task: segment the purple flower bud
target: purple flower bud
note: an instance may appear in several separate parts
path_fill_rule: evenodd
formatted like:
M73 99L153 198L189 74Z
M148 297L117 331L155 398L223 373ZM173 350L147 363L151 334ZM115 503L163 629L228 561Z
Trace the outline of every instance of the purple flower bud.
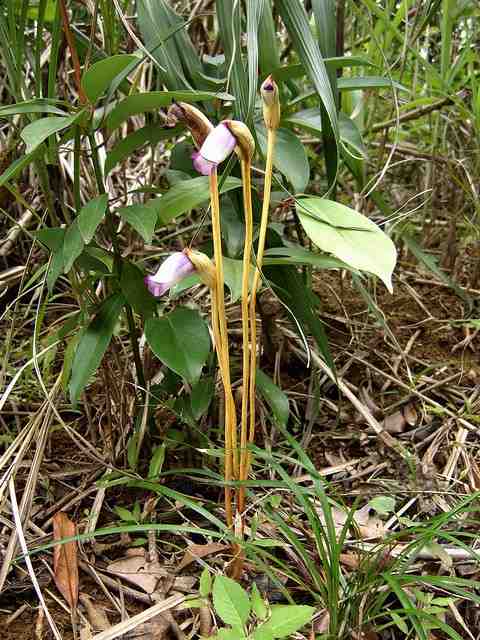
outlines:
M186 255L182 252L175 252L168 257L160 266L155 274L146 276L144 281L150 293L156 297L160 297L173 286L186 277L195 273L195 267Z
M204 175L210 175L215 168L228 157L235 147L237 143L235 136L229 130L225 124L221 123L211 131L205 140L199 152L192 155L194 168Z

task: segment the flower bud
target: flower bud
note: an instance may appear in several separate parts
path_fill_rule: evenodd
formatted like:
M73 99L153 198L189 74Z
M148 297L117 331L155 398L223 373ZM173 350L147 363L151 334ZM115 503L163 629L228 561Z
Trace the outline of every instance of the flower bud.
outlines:
M244 160L250 161L254 154L255 150L255 141L248 127L243 122L234 120L225 120L223 123L233 135L235 137L240 154Z
M265 125L269 129L275 129L279 128L281 113L278 87L270 74L262 84L260 90L263 102L263 113Z
M174 126L179 121L185 124L190 131L197 148L200 148L209 134L214 128L212 124L206 116L197 108L185 102L175 102L169 109L167 115L167 122L170 126Z
M216 280L216 273L214 265L210 258L203 253L194 250L188 249L184 249L184 253L194 266L197 273L205 284L211 289L215 288Z

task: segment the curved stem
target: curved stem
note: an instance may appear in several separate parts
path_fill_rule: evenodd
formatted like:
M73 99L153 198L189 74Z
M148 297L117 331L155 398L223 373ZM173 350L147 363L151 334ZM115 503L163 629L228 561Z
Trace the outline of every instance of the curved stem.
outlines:
M256 349L257 338L256 321L256 295L260 279L264 253L270 203L273 165L273 158L276 135L276 129L270 128L268 130L266 164L263 200L261 220L256 260L256 266L253 278L252 288L249 311L250 315L251 335L252 347L250 355L250 371L249 390L250 420L248 442L250 444L254 443L256 420L255 412L256 386L256 362L257 358ZM244 464L241 469L240 480L246 480L248 476L250 464L249 456L247 454Z
M227 327L224 294L224 281L223 258L221 240L220 211L217 173L215 169L210 176L211 211L212 215L212 230L216 276L215 291L212 291L212 321L214 336L216 340L220 371L223 379L225 398L225 479L226 483L231 482L235 469L233 452L236 448L236 414L231 385ZM232 493L231 487L225 486L225 504L227 525L231 526L233 522Z
M241 309L242 323L243 361L241 426L240 439L240 464L239 479L243 480L248 457L247 453L248 435L249 386L250 382L250 342L249 319L249 290L251 257L253 242L253 221L251 187L251 160L242 158L241 164L242 170L243 194L245 222L245 239L243 257ZM238 493L238 512L243 513L245 499L245 489L240 487ZM252 340L252 350L255 344ZM250 405L250 414L253 409Z

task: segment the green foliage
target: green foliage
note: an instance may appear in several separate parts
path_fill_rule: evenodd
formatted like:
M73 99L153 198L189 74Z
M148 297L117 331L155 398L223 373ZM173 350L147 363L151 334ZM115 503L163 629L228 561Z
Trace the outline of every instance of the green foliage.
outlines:
M185 307L179 307L172 312L160 318L152 318L147 321L145 328L145 333L147 341L155 355L167 366L191 384L196 383L199 379L210 350L210 340L206 324L198 312Z
M253 584L250 597L246 591L236 582L229 578L219 575L214 580L212 593L215 612L229 628L220 628L217 635L213 637L218 640L226 640L244 638L248 640L270 640L287 638L307 625L310 621L315 611L313 607L302 605L269 605L262 597L255 583ZM210 589L205 584L207 580L204 570L201 580L204 584L201 596L206 597Z

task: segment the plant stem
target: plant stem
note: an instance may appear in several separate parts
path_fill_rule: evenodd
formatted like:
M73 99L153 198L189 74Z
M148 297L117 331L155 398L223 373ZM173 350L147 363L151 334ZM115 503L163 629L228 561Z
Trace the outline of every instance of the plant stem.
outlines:
M248 444L254 443L256 420L255 412L256 386L256 345L257 341L256 318L256 294L261 274L267 229L271 193L273 162L273 156L276 137L276 129L268 128L266 164L264 189L261 220L256 260L256 267L254 273L249 307L252 346L250 356L249 402L250 406L250 424L248 438ZM247 480L250 464L250 457L245 449L245 456L242 461L240 472L240 480ZM241 506L243 511L245 498L245 489L241 486Z
M221 239L220 213L217 170L213 170L209 178L210 184L213 244L216 275L215 292L212 292L212 321L214 333L214 338L216 333L217 348L220 370L223 380L225 400L225 482L229 483L237 473L234 452L237 446L236 427L236 413L231 385L227 326L225 308L223 259ZM226 521L228 526L232 526L233 522L232 493L231 487L225 485L225 499ZM217 310L218 326L215 321L215 310Z
M240 437L240 465L239 480L246 480L245 473L248 456L247 448L248 438L248 408L252 416L252 406L249 402L249 386L252 373L251 369L249 317L249 301L250 267L253 242L253 222L251 188L251 161L243 158L241 159L245 224L245 240L243 257L242 288L241 309L242 323L243 362L241 432ZM245 498L245 487L240 487L238 491L237 507L239 513L243 513ZM252 338L252 351L255 343Z

